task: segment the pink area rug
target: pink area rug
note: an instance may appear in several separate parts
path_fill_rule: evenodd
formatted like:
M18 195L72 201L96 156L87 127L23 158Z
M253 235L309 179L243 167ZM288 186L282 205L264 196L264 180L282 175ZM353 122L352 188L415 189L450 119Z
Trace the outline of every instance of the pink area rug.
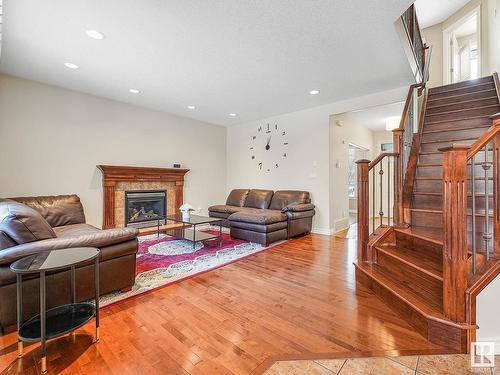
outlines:
M176 239L163 234L159 239L156 235L140 237L136 269L136 281L131 291L111 293L100 298L100 305L104 307L167 285L231 263L270 248L254 243L233 238L229 233L223 233L222 244L219 244L219 240L213 240L197 243L195 249L190 241ZM213 231L214 235L219 231Z

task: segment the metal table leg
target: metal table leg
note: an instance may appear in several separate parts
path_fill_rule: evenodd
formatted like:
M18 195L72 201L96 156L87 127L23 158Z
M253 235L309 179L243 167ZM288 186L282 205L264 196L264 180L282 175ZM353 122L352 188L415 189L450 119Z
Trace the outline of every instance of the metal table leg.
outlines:
M220 221L219 224L219 247L223 246L222 245L222 221Z
M17 320L18 342L18 358L22 358L24 350L23 349L23 341L19 338L20 332L21 327L23 322L23 311L22 306L23 308L22 297L22 274L18 273L16 274L17 300Z
M99 336L99 257L97 257L95 261L95 308L96 330L96 343L99 342L100 337Z
M47 374L46 357L47 356L46 349L46 294L45 271L40 272L40 320L41 342L41 374Z
M196 224L193 224L193 248L195 251L196 247Z

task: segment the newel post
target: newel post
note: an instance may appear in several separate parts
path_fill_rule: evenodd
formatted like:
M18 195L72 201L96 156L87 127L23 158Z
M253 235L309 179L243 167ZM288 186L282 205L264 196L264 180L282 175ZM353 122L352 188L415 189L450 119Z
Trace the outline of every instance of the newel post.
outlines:
M404 176L402 155L403 145L403 129L397 129L393 131L393 145L394 153L398 154L394 159L394 201L393 212L394 222L396 226L403 226L406 221L405 220L403 201L403 192Z
M467 243L467 152L469 145L456 144L449 147L440 149L444 154L443 171L443 227L444 231L443 240L443 307L445 317L455 322L466 322L465 294L467 285L468 268L467 257L468 248Z
M357 188L358 192L357 201L357 214L358 236L358 263L371 261L367 250L367 246L369 239L369 219L370 215L369 202L369 166L370 160L362 159L356 162L357 166Z

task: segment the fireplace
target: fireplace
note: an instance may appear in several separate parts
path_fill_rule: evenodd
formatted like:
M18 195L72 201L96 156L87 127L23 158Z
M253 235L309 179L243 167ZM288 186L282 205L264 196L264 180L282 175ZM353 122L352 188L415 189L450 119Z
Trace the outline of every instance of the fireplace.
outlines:
M165 224L165 219L167 211L167 192L164 190L134 190L130 191L125 191L125 225L140 228L155 226Z

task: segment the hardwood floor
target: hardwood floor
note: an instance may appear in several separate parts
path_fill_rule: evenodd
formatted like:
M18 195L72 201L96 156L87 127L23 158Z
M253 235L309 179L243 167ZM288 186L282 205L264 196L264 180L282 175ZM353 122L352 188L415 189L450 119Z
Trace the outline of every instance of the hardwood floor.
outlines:
M363 287L356 287L353 262L356 254L356 239L331 236L310 235L288 242L244 260L104 309L101 314L101 342L92 345L94 330L92 321L74 335L48 342L48 373L85 374L238 374L262 373L277 359L329 358L344 355L376 352L380 355L399 355L445 353L451 352L427 341L376 297L371 291ZM28 345L24 358L17 360L16 337L14 333L0 337L0 374L39 374L39 345Z

